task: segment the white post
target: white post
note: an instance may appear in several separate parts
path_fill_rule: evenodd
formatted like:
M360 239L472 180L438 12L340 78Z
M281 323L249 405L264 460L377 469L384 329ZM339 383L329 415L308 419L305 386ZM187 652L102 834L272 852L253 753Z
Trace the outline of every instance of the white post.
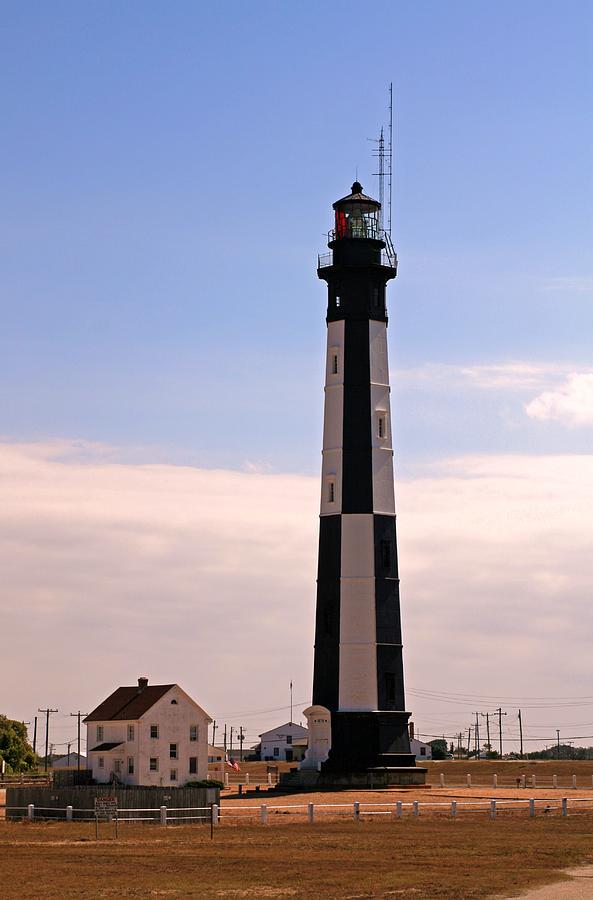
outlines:
M29 804L28 807L28 816L29 820L33 820L35 815L34 808L34 804Z
M568 814L568 799L563 797L562 802L562 816L567 816Z
M396 815L398 818L402 818L403 814L403 805L402 801L397 801L396 804Z
M224 784L225 788L229 789L229 775L226 771L224 774Z
M268 787L272 787L272 773L268 771L267 778Z
M471 774L468 773L467 775L466 782L466 786L470 789L472 785Z
M572 777L572 788L575 789L577 788L577 777L578 776L574 775Z
M445 787L445 777L444 773L440 773L440 787Z
M496 788L497 788L498 784L497 774L494 774L493 777L493 787Z
M212 824L214 825L218 825L219 823L219 809L218 805L216 803L212 804Z
M307 808L308 821L311 825L314 821L314 804L309 802Z
M245 773L245 784L248 785L250 784L250 775L249 773Z
M419 802L417 801L413 801L413 815L417 817L419 816Z
M457 801L453 800L451 803L451 813L452 817L456 817L457 813Z
M360 819L360 803L356 800L353 805L353 811L355 821Z
M69 804L66 808L66 820L68 821L72 821L73 819L73 807Z
M268 809L266 804L262 804L260 810L260 815L261 823L263 824L267 824L268 820Z
M553 775L553 788L556 789L558 788L558 779L557 775Z
M521 786L522 788L526 788L526 776L523 774L521 777Z
M160 809L160 824L162 825L166 825L167 823L167 807L165 806L161 806Z
M534 817L535 815L535 798L534 800L533 798L529 800L529 813L530 817Z
M490 804L490 817L494 819L495 817L496 819L496 811L497 801L493 799Z
M534 773L531 778L531 784L532 788L535 788L536 786L536 777Z

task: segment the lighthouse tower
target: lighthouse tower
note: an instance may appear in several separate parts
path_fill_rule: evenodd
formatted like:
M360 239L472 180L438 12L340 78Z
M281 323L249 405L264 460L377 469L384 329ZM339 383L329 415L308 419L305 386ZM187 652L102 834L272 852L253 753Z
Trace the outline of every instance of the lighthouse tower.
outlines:
M396 276L397 261L389 237L381 230L380 203L364 194L361 184L355 181L350 194L334 203L335 223L328 242L330 253L319 258L318 276L328 284L327 351L314 668L313 705L307 712L311 724L326 721L328 733L326 760L317 765L319 779L327 783L422 783L425 770L416 768L408 738L408 714L405 710L393 469L392 429L387 344L386 284Z

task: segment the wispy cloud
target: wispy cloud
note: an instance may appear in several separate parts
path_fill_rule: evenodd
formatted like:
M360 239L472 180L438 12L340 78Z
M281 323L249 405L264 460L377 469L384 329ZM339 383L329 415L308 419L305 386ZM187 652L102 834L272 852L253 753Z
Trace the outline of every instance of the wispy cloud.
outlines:
M146 672L152 680L178 680L219 718L229 710L255 710L283 705L291 677L307 698L311 679L317 543L318 478L295 475L196 469L188 466L121 464L101 446L96 454L87 443L62 441L47 445L0 444L0 549L3 649L1 661L5 711L22 718L46 702L64 709L88 708L119 683L129 683ZM518 694L560 693L551 659L563 658L563 677L571 680L574 693L589 693L593 522L593 456L479 456L441 462L398 484L399 535L408 683L466 691L468 671L476 692ZM273 724L274 714L257 724Z
M544 280L544 290L570 293L593 293L593 277L579 276L565 276L563 277L555 277Z
M574 370L574 365L551 363L534 363L523 361L509 361L500 363L484 364L449 364L429 363L416 367L398 370L396 383L409 387L417 387L438 389L444 386L458 385L467 388L479 388L493 390L506 390L515 391L541 389L550 385L560 376Z
M525 408L527 415L531 418L543 421L556 421L571 426L593 426L593 373L572 373L557 389L544 392L527 404Z

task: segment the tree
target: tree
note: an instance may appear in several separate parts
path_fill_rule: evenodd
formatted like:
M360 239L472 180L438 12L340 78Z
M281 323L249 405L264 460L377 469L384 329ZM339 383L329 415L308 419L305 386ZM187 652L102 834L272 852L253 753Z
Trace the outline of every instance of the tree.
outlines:
M26 726L20 722L8 719L5 715L0 715L0 756L12 772L26 771L35 768L37 763L35 755L28 741Z
M432 749L432 759L437 760L442 760L447 758L448 746L446 740L442 739L436 739L432 741L431 740L430 745Z

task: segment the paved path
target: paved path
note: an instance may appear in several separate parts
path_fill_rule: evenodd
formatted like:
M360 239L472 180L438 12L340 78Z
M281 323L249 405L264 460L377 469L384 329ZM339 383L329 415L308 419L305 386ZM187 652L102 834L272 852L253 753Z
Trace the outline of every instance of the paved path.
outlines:
M572 876L570 880L556 883L542 887L521 895L521 900L593 900L593 866L583 866L573 869L565 870L564 874Z

